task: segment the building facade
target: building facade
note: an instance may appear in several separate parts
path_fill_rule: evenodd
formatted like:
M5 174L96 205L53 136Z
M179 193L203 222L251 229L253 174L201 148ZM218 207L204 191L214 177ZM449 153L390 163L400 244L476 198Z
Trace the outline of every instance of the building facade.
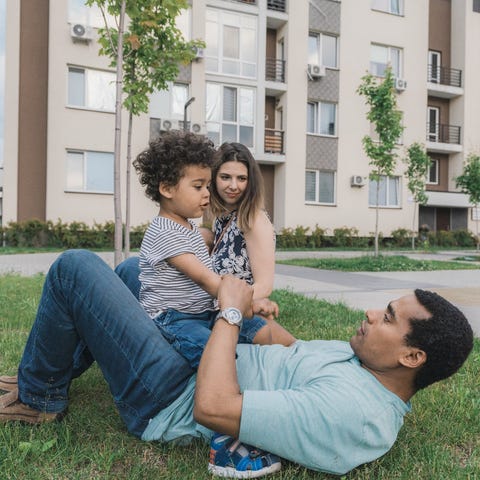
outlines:
M362 137L374 133L366 117L367 107L356 91L367 71L381 77L390 64L396 77L397 100L405 128L398 146L399 158L405 157L407 147L414 142L424 143L433 162L427 177L428 203L419 210L418 223L433 230L467 228L474 230L474 212L466 196L456 190L455 181L468 154L480 152L480 125L475 110L479 102L480 61L474 50L480 35L480 2L473 0L192 0L190 9L177 22L187 39L203 39L207 45L190 65L182 66L177 80L167 90L152 95L149 114L134 118L133 153L139 153L155 135L170 128L187 128L210 137L214 142L237 141L246 144L259 162L266 184L266 206L278 231L285 227L322 227L330 234L335 227L356 227L361 235L372 234L375 222L375 183L369 180L370 166L362 147ZM97 30L103 20L96 9L84 7L82 0L23 0L7 3L5 114L5 146L2 223L32 219L94 222L101 223L113 219L114 72L109 68L107 59L98 55ZM380 229L385 237L398 228L411 229L415 206L411 200L404 176L406 165L399 159L394 176L380 179ZM131 185L131 224L145 224L158 210L145 196L134 174ZM122 158L127 151L123 134Z

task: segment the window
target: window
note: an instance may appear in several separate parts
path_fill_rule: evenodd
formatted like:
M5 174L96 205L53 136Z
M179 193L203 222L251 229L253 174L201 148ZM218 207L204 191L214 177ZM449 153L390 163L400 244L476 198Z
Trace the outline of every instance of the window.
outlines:
M331 171L313 170L306 170L305 185L305 201L308 202L330 204L335 204L335 172Z
M154 92L151 96L149 106L149 113L150 117L164 119L179 119L183 120L184 116L184 106L189 97L189 87L187 84L175 83L169 83L167 90L159 90Z
M254 146L254 117L255 91L253 88L228 86L213 83L207 83L206 90L206 111L207 135L215 144L219 145L224 142L239 142L251 148Z
M439 134L440 126L439 122L440 116L440 109L437 107L430 107L430 105L427 109L427 116L428 120L427 125L428 136L427 137L429 142L439 142Z
M381 77L385 76L385 71L388 65L390 65L395 77L401 78L402 68L401 70L402 51L401 49L394 47L371 44L370 63L370 72L374 75Z
M113 183L114 154L107 152L83 151L67 151L66 168L66 191L98 193L113 193L114 188Z
M381 11L397 15L403 15L403 0L372 0L372 9Z
M435 83L440 83L441 77L441 52L429 51L428 56L429 60L428 71L428 81Z
M103 16L99 7L95 5L89 7L85 5L85 0L69 0L68 7L68 21L72 24L81 24L87 26L98 28L105 28L105 22ZM106 12L105 13L108 25L115 25L114 17Z
M256 68L257 46L257 22L254 16L211 9L207 9L206 20L206 32L205 67L207 72L220 73L227 75L240 76L251 78L255 78L257 73Z
M338 40L336 36L321 34L310 33L308 43L308 64L323 65L327 67L335 68L338 66L337 59L338 56L337 51L337 44Z
M307 105L307 133L334 136L336 135L336 104L325 102L309 102Z
M111 112L115 112L115 100L116 96L115 87L115 74L110 72L73 67L68 67L68 105L75 107L83 107L89 109L106 111Z
M473 11L476 12L480 12L480 0L473 0Z
M426 184L438 184L439 182L439 161L435 159L431 159L431 163L427 172Z
M400 207L400 178L397 176L388 177L384 175L381 175L379 181L379 188L378 205L385 207ZM369 206L377 207L377 202L376 198L377 192L377 180L369 180Z

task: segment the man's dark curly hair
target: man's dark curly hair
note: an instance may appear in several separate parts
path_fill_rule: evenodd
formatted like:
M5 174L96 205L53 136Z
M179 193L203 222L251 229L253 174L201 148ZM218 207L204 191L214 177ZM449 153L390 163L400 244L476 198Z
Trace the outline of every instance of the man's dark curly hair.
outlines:
M175 186L184 174L185 166L197 166L211 168L213 164L213 156L215 152L213 142L206 137L178 130L171 130L164 133L149 143L149 147L140 153L134 161L133 165L138 175L141 185L145 187L146 196L159 204L161 199L158 186L162 183L169 186Z
M471 326L462 312L447 300L436 293L419 289L414 292L418 301L432 316L427 319L410 319L411 328L409 333L405 336L406 345L418 348L424 351L427 357L426 362L417 373L414 384L417 391L433 383L451 376L459 369L467 358L473 347L473 332Z

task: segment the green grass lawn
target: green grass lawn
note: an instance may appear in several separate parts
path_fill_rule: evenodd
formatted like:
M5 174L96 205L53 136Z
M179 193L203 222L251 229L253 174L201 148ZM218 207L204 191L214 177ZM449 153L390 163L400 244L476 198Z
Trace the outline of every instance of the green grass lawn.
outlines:
M0 480L20 479L30 480L75 479L182 480L186 479L199 480L212 478L207 472L208 446L198 441L186 447L143 442L128 434L116 411L105 383L98 369L94 367L73 383L70 392L69 413L62 423L32 427L15 424L0 425ZM413 412L407 416L397 442L391 451L379 460L358 468L343 478L364 480L421 479L480 479L480 343L477 338L474 351L460 372L452 378L417 394L413 400ZM0 361L1 373L15 373L34 315L43 282L43 276L28 278L3 275L0 279ZM276 291L274 295L281 308L280 321L299 338L349 339L363 317L362 312L349 309L342 305L305 298L287 291ZM270 478L287 480L308 479L332 479L336 477L310 471L285 461L283 470Z
M480 263L476 264L461 263L457 261L416 260L402 255L380 255L376 257L371 255L364 255L359 257L349 258L316 258L294 259L277 261L277 263L307 267L330 270L336 270L356 272L371 271L422 271L445 270L476 269L480 269Z

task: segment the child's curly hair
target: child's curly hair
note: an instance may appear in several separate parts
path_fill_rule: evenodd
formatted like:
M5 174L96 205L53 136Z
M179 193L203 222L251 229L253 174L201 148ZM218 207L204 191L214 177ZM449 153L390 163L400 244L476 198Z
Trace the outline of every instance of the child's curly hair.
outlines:
M193 165L203 167L211 168L213 164L213 156L215 152L213 142L206 137L178 130L171 130L164 133L149 143L149 147L140 153L134 161L133 165L138 175L141 185L145 187L146 196L160 204L161 196L158 188L161 183L171 186L175 186L184 174L185 167Z

